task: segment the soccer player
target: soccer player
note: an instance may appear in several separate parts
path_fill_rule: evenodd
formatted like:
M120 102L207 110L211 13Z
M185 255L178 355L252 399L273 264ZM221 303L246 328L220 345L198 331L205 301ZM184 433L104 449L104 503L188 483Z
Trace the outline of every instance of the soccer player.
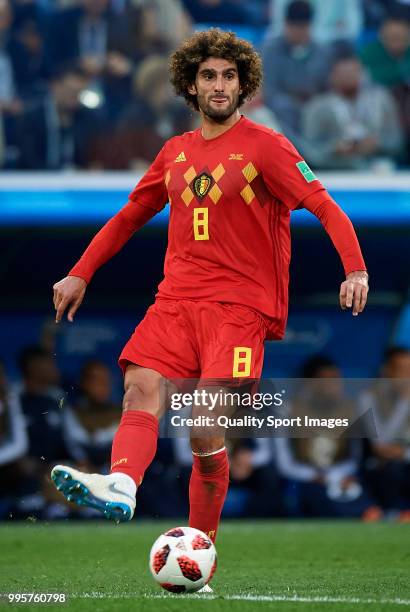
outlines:
M238 108L258 91L262 76L261 59L250 44L231 33L215 29L194 34L172 55L170 70L175 92L200 114L201 128L167 140L153 163L129 197L129 202L99 231L69 275L54 285L54 304L58 323L67 309L71 323L95 271L121 249L131 236L166 205L170 204L169 239L164 272L155 301L120 354L119 363L125 376L124 412L112 446L111 475L85 474L67 466L56 466L52 472L53 481L69 500L99 509L108 517L119 521L133 518L135 495L156 452L159 419L163 410L159 390L164 380L179 378L239 381L261 377L265 338L279 340L284 336L288 307L288 272L290 256L290 211L304 207L319 218L342 259L346 277L340 288L340 308L352 308L354 317L364 310L369 286L366 267L351 223L286 137L241 116ZM223 436L192 437L193 466L189 490L190 511L189 525L204 531L214 540L228 487L229 467Z

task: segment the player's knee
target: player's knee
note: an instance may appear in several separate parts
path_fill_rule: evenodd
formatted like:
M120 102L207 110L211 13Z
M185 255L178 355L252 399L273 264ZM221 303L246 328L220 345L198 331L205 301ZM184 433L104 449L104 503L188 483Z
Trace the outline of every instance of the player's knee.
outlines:
M151 370L147 370L143 368L127 369L124 385L125 389L123 401L123 410L141 410L152 413L157 416L162 412L160 404L160 387L162 376L158 373Z
M142 403L144 395L142 391L137 384L130 383L126 387L123 399L123 411L132 410L136 410L141 409Z

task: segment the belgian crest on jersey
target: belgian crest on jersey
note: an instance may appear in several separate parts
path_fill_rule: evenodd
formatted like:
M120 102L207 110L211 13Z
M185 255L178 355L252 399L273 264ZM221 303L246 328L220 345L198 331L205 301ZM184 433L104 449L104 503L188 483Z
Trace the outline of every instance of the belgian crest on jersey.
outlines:
M196 194L199 198L203 198L208 192L211 186L212 182L212 177L205 173L203 173L195 178L194 183L194 190Z

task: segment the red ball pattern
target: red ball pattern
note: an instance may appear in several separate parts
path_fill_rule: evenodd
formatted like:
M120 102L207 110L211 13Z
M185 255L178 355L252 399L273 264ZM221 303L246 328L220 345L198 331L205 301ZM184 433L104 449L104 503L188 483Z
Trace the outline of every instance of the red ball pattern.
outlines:
M198 534L197 534L192 541L192 548L195 550L209 549L212 545L212 542Z
M153 569L156 574L160 573L159 572L165 565L170 552L170 548L167 544L165 546L156 552L153 558L152 565Z
M201 571L197 562L184 555L177 558L177 560L180 567L182 573L184 577L194 582L198 580L202 577Z
M184 536L184 531L180 528L175 528L170 530L165 533L166 536L174 537L178 538Z

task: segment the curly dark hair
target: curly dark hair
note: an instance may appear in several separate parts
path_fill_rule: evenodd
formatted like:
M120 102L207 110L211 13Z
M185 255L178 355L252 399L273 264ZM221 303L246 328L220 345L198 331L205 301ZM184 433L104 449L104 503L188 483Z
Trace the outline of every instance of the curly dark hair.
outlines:
M262 82L262 65L261 58L250 43L237 37L234 32L224 32L216 27L206 31L196 33L182 44L171 56L170 65L170 78L176 94L184 97L188 105L199 111L197 96L189 93L188 89L195 81L199 65L210 57L222 58L236 63L242 92L239 96L239 106L255 95Z

